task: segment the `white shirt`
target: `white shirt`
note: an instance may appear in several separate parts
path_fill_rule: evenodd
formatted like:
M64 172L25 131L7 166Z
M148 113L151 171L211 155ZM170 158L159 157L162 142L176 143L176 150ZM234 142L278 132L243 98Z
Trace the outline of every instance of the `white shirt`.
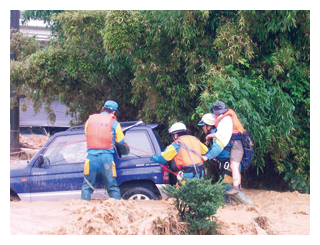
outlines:
M222 143L225 147L227 145L231 138L233 129L233 124L231 116L226 116L219 122L217 127L216 138L218 138ZM222 116L221 114L218 118Z

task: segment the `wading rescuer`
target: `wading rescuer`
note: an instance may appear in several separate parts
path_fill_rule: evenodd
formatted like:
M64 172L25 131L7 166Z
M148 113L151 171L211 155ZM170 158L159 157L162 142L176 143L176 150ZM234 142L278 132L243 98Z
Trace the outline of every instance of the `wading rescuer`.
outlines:
M173 159L178 169L183 172L183 178L190 179L195 177L199 178L204 177L204 171L202 155L204 155L209 149L197 138L193 136L187 134L187 130L185 125L181 122L177 122L172 125L168 130L171 136L174 141L171 145L167 146L165 150L159 154L151 155L150 158L153 161L158 163L163 164Z
M115 144L120 145L124 143L124 135L120 125L114 113L117 112L118 104L111 100L105 102L101 114L94 114L90 116L85 125L86 138L87 142L87 151L88 155L84 167L84 181L82 186L81 199L89 201L91 200L91 194L93 193L97 175L101 175L106 189L110 197L120 200L121 198L120 191L116 179L116 169L113 157L114 149Z
M215 133L207 135L207 139L214 138L219 145L221 146L221 150L226 147L230 140L232 146L230 156L230 160L232 172L233 182L233 188L225 193L228 195L235 195L240 192L241 176L239 169L240 165L244 152L244 151L241 139L241 134L245 132L245 130L242 125L236 114L233 110L227 108L223 102L217 101L210 109L211 113L216 117L215 126L218 129Z
M232 170L229 163L230 161L230 153L232 146L230 142L226 145L222 151L220 152L221 147L216 143L216 139L212 138L208 138L211 146L208 151L203 157L205 161L209 159L214 159L219 165L219 169L221 177L222 175L224 185L226 186L225 193L226 193L233 188ZM198 126L201 126L205 134L214 134L217 130L215 126L216 118L212 113L206 113L201 119L198 124ZM230 198L235 201L239 203L243 203L251 205L254 205L254 202L247 197L244 192L240 190L237 194L230 196L224 196L225 203L230 203ZM239 172L241 172L241 163L239 166Z

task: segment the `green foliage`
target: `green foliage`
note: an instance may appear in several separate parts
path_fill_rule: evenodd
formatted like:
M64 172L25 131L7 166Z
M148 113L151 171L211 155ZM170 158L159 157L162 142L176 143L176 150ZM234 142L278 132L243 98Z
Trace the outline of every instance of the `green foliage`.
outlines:
M16 55L16 59L19 60L23 60L27 59L30 55L34 53L38 50L40 46L40 42L34 37L30 37L21 33L22 32L15 32L12 30L10 30L10 53L14 53Z
M293 124L293 112L294 108L289 96L278 87L274 86L268 88L264 86L265 82L261 77L257 81L253 81L246 77L241 77L237 72L232 69L231 65L222 70L218 71L212 68L203 78L203 82L207 84L207 89L200 95L200 104L196 111L205 113L213 102L220 100L225 102L226 106L233 109L237 114L244 127L250 132L254 140L255 146L255 156L252 164L257 164L257 170L263 170L266 154L276 152L283 157L286 153L282 146L284 139L290 134ZM255 83L262 84L254 86Z
M249 67L247 61L251 60L254 56L254 50L253 52L255 46L250 37L246 32L240 29L236 23L228 22L223 25L219 27L217 36L214 43L218 52L219 59L218 60L218 64L222 64L226 65L231 64L241 64Z
M18 53L18 60L11 61L10 74L11 89L16 89L18 94L26 94L34 103L37 108L43 102L50 114L50 103L56 99L67 105L70 114L76 117L79 123L83 123L91 113L97 113L106 99L115 99L119 104L118 120L143 120L147 123L159 123L160 134L165 144L169 143L167 128L176 121L183 121L192 135L201 136L201 130L197 125L199 118L206 113L215 101L222 100L229 107L235 110L244 126L249 130L255 142L254 165L258 174L269 168L266 166L275 166L275 171L282 173L290 188L309 193L310 180L310 11L208 11L62 11L38 10L26 12L26 19L43 18L46 23L59 23L56 37L46 46L42 47L20 34L11 39L11 51Z
M44 22L45 23L50 24L52 21L52 17L54 14L58 14L64 11L62 10L27 10L23 12L23 15L22 24L24 24L31 19L38 20L43 20Z
M147 122L157 122L167 127L177 121L183 121L187 124L191 124L191 113L184 113L188 111L192 112L196 106L200 87L201 71L205 70L205 62L211 60L214 52L213 45L213 40L210 35L206 35L207 31L202 24L209 22L209 11L114 11L108 15L106 22L106 28L103 32L105 45L108 47L106 59L114 61L125 60L124 65L131 64L130 72L134 75L130 81L133 87L133 94L131 102L139 108L138 118L142 118ZM166 137L166 129L161 136ZM207 51L211 49L213 53Z
M210 179L206 180L202 178L200 179L195 178L191 179L186 179L186 184L181 186L177 188L170 186L165 187L165 190L169 196L175 198L175 205L177 208L182 221L186 221L188 224L188 230L189 234L199 234L199 231L202 231L202 234L214 234L216 233L215 229L217 228L216 219L214 216L219 208L223 203L223 197L225 188L221 181L217 182L213 186Z

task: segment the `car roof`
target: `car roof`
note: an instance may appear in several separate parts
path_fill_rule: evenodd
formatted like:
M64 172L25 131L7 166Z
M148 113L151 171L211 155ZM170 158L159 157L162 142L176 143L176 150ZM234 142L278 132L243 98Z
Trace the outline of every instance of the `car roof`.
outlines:
M58 133L56 134L58 135L63 134L61 135L70 134L79 133L79 131L82 131L84 134L84 125L76 125L78 126L73 126L66 130L66 131ZM119 122L123 131L124 131L129 127L135 124L140 121L127 121L125 122ZM147 126L152 128L153 129L157 127L159 125L157 124L147 124L143 123L136 126Z

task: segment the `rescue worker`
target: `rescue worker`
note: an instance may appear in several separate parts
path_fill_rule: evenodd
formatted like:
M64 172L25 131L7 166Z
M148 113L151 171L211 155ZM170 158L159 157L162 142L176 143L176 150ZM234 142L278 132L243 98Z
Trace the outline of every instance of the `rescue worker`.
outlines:
M117 120L115 113L118 112L118 105L115 101L109 100L105 102L105 103L101 113L90 115L85 125L86 138L87 142L87 151L88 155L84 167L84 181L82 186L81 199L89 201L91 200L91 195L94 190L94 186L96 182L96 176L101 175L106 189L110 197L120 200L121 198L120 191L116 179L116 170L113 156L115 144L120 145L124 143L124 135L119 122Z
M204 171L202 155L204 155L208 150L207 146L201 143L199 139L193 136L187 134L187 130L185 125L181 122L177 122L172 125L168 130L172 137L174 141L173 143L166 147L164 151L158 154L151 155L150 158L153 161L159 163L163 165L167 162L173 160L179 170L183 172L183 177L187 179L191 179L195 177L199 178L204 177Z
M230 142L232 146L230 155L230 159L233 181L233 188L225 193L228 195L237 195L240 191L241 179L241 175L239 169L240 165L243 155L243 146L241 140L241 135L245 130L242 125L236 114L233 110L227 108L222 101L216 101L209 111L216 117L215 126L218 129L215 133L207 135L206 139L214 138L219 145L220 145L222 149Z
M233 187L232 169L230 167L230 152L232 147L230 141L218 156L214 158L219 164L219 171L221 176L222 176L225 187L225 193L232 189ZM199 122L197 126L202 126L203 131L207 134L211 134L217 131L215 124L216 119L214 115L210 113L206 113ZM241 189L238 194L234 195L224 195L224 202L232 204L232 200L240 204L244 204L255 205L255 203L249 198L246 195ZM211 160L216 153L216 148L215 150L217 144L213 143L214 139L213 138L209 138L211 145L207 153L203 156L204 160L209 160L205 158L209 158ZM241 163L239 166L239 171L241 174Z
M204 162L205 161L213 159L216 159L223 162L229 160L231 147L230 141L221 151L222 148L221 145L217 143L217 139L209 138L209 140L208 138L209 144L206 145L212 144L208 151L203 157ZM216 118L210 113L206 113L201 119L198 124L198 126L201 126L203 130L206 135L214 133L217 131L215 124Z

